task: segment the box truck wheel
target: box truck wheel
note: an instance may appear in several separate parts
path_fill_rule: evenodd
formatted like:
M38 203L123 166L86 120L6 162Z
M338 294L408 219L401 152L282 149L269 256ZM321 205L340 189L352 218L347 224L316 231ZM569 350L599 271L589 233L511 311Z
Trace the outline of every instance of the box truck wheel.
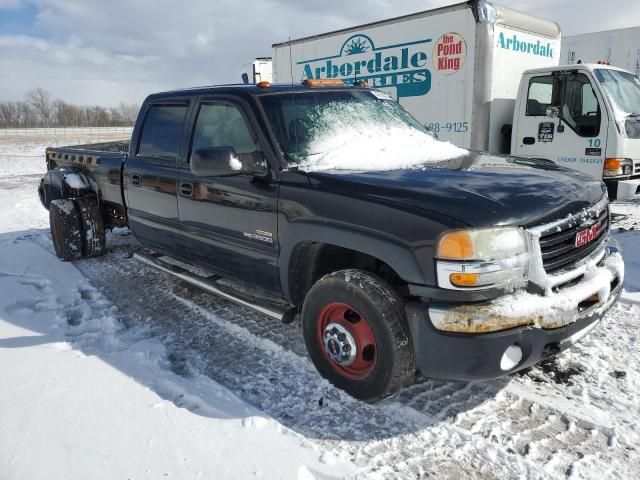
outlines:
M64 261L68 261L81 258L82 254L82 239L81 220L73 200L69 199L57 199L50 202L49 214L51 234L54 247L57 256Z
M305 298L302 311L302 323L304 340L310 356L320 374L336 386L356 398L371 402L390 396L412 380L416 369L415 356L402 300L394 290L383 280L365 271L349 269L332 273L323 277L314 284Z
M92 257L101 255L104 251L106 242L105 229L101 210L97 199L92 197L80 197L75 200L81 223L82 231L82 254L86 257Z

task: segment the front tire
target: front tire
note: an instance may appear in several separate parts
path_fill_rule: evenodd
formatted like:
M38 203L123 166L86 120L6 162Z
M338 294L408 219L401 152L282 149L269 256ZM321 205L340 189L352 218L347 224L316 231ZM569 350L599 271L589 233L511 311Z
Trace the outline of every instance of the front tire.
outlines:
M303 305L302 314L303 336L310 356L319 373L336 386L358 399L373 402L392 395L412 380L416 369L415 356L402 300L394 290L383 280L365 271L350 269L329 274L319 280L310 290Z
M81 220L73 200L69 199L59 199L51 201L49 208L50 226L52 239L55 251L57 256L64 261L69 261L81 258L82 254L82 237Z

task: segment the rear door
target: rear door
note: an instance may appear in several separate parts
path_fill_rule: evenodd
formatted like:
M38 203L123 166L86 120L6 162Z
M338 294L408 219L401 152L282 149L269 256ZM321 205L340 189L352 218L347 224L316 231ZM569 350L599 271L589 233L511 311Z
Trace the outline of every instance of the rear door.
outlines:
M279 291L279 281L277 265L278 242L276 213L278 185L272 174L261 176L239 172L229 165L229 170L216 176L194 176L189 167L190 155L201 149L221 147L232 147L239 162L256 162L274 165L273 153L257 125L254 115L246 102L233 96L216 95L201 98L196 106L189 152L182 165L178 185L178 207L185 248L184 253L193 262L204 265L218 272L256 284L273 291Z
M136 236L144 245L162 251L171 251L172 247L179 238L179 221L176 189L180 158L184 153L187 135L186 122L189 111L189 103L187 99L170 100L148 104L146 110L137 145L131 147L135 149L135 155L130 156L125 163L125 184L129 224Z
M559 165L584 172L598 178L602 177L607 135L608 116L604 103L588 72L581 70L570 70L558 72L530 75L525 86L525 101L521 102L518 119L515 155L533 158L544 158L553 161ZM556 116L547 116L548 107L555 107Z

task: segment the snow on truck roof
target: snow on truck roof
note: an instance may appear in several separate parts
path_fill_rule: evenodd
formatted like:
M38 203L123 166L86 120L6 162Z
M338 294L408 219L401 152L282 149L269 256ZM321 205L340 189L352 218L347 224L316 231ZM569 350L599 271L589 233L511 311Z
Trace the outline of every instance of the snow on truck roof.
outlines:
M340 34L345 34L369 28L373 28L395 23L467 9L471 9L478 23L488 23L504 25L536 34L551 37L559 37L561 32L559 24L553 21L537 17L483 0L472 0L469 1L383 20L358 25L346 28L283 42L273 44L272 48L278 48L328 37Z

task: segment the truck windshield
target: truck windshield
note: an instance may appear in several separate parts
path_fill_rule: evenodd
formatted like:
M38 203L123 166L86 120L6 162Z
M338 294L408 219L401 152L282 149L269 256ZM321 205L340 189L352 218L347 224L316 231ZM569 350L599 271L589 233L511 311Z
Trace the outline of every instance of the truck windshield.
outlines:
M608 97L616 111L617 122L621 128L624 128L626 135L631 138L640 138L640 80L631 73L622 71L606 69L596 69L594 73L606 96Z
M326 149L328 142L335 141L329 148L336 150L335 142L343 143L349 139L356 141L361 132L376 132L381 128L388 132L397 129L404 131L408 130L419 137L431 137L427 130L397 103L385 94L374 90L368 91L348 90L342 91L317 89L304 92L271 94L262 96L261 100L275 135L289 162L299 164Z
M606 94L619 110L628 113L640 113L640 80L631 73L616 70L602 69L596 69L595 74L598 81Z

